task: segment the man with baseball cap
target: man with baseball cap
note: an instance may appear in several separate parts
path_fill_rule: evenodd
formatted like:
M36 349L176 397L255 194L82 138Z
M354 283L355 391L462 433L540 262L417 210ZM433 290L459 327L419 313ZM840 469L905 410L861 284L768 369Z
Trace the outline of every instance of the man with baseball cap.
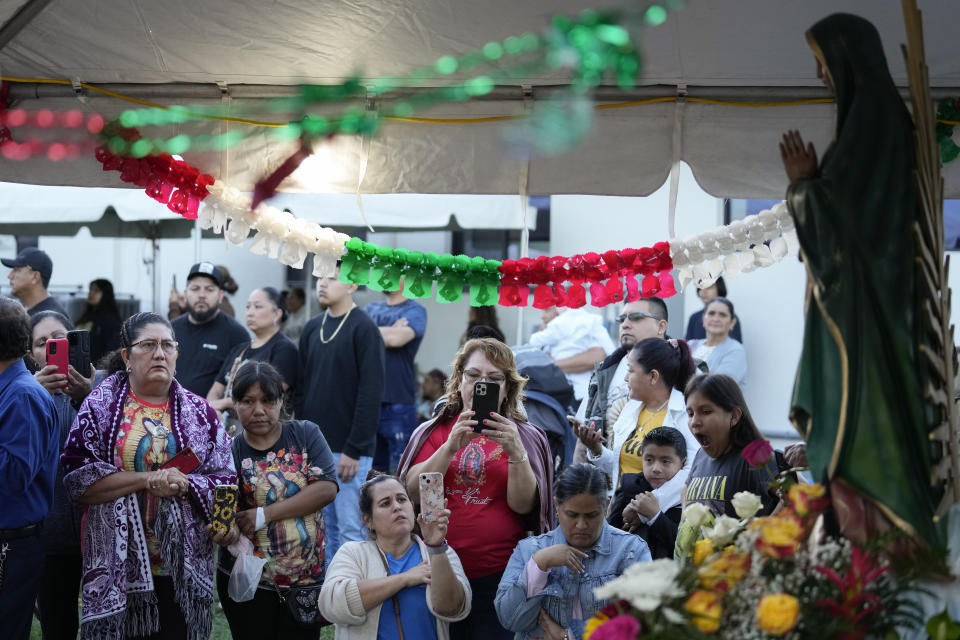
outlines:
M52 261L46 253L38 248L30 247L21 251L15 259L0 259L0 263L12 270L8 275L12 294L19 299L30 315L49 310L58 312L69 318L65 309L48 293L47 289L52 273Z
M171 323L180 346L180 353L189 356L180 358L177 363L176 379L188 390L202 397L206 397L228 353L238 344L248 342L250 338L246 329L228 315L220 312L219 303L224 294L222 290L223 274L219 267L209 262L202 262L192 266L187 277L187 286L184 293L187 306L187 313L174 319Z

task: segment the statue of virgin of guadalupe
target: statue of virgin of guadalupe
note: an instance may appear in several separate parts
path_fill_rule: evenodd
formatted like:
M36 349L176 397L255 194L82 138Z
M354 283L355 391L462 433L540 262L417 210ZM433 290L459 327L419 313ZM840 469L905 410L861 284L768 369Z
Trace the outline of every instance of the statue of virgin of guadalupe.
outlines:
M933 517L944 489L942 484L930 485L938 455L929 436L937 421L933 407L924 399L930 372L920 350L922 301L914 226L923 214L913 174L916 165L913 124L889 72L879 35L873 24L855 15L834 14L816 23L805 35L818 63L818 74L837 97L836 135L819 164L812 143L806 146L797 131L785 133L780 150L790 182L786 199L795 223L808 276L803 347L793 394L791 418L807 443L807 456L814 479L828 482L841 529L857 540L893 525L935 550L945 548L945 532Z

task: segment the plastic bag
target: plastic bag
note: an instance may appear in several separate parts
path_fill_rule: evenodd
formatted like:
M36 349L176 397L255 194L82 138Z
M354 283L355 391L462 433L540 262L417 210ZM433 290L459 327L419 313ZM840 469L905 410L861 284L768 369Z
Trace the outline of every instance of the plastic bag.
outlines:
M241 536L237 542L227 548L236 558L230 576L228 584L228 593L230 598L236 602L245 602L253 599L262 574L263 568L268 559L253 556L253 544L245 537Z

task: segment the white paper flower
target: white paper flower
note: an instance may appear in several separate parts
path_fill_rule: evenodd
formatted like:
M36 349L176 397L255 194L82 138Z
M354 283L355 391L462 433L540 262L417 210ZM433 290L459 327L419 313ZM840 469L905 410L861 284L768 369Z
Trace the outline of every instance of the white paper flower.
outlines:
M737 519L722 514L716 521L712 528L704 530L704 535L712 540L715 545L722 547L731 542L734 536L740 528L740 523Z
M251 226L241 219L239 218L232 218L224 234L226 239L233 244L239 245L244 243L248 236Z
M695 530L699 528L711 515L709 509L702 503L697 502L689 504L685 507L682 513L682 520L687 523Z
M761 498L755 494L747 491L742 491L735 494L731 500L731 503L738 517L742 520L746 520L753 517L759 511L762 506Z
M679 597L685 594L675 581L681 566L670 559L660 559L649 562L638 562L626 568L623 575L595 589L595 597L603 599L624 599L640 611L652 611L657 609L665 599Z

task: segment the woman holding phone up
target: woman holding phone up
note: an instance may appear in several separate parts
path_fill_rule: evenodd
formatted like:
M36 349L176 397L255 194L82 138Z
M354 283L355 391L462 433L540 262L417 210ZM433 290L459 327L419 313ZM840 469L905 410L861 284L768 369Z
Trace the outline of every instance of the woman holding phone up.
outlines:
M401 459L398 472L412 499L419 500L419 473L442 472L452 523L447 534L448 541L461 557L474 597L474 605L469 618L451 625L451 639L510 639L514 635L500 625L493 603L501 576L517 542L529 532L544 533L553 527L552 466L547 438L539 428L526 422L520 403L525 380L517 373L515 359L509 347L496 339L482 338L467 341L457 354L447 389L447 402L441 414L420 426L414 433ZM496 394L495 411L481 423L475 417L475 387L482 382L490 395Z
M319 598L320 610L326 618L336 624L336 639L425 640L448 640L449 623L467 617L471 607L471 591L458 556L446 541L450 511L440 508L427 520L422 513L417 519L423 538L414 534L414 509L404 486L392 475L376 475L362 485L359 501L361 517L370 534L370 540L362 542L346 542L338 551L331 564Z

